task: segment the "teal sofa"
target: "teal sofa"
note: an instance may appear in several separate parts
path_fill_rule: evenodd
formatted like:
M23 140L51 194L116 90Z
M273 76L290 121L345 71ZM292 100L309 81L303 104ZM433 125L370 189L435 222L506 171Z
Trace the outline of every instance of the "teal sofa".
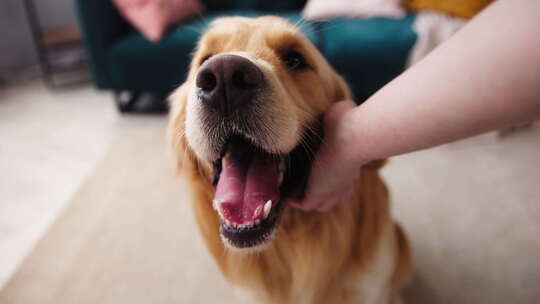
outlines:
M306 1L302 0L203 0L206 11L202 17L197 17L169 30L163 39L158 43L149 42L122 18L110 0L74 0L94 83L98 89L113 90L119 110L123 112L132 110L135 103L143 93L150 93L161 98L165 96L184 81L188 68L191 54L201 31L215 18L228 15L257 16L272 14L284 17L294 22L300 21L300 12ZM340 74L344 76L353 91L356 101L360 103L404 70L408 54L416 39L416 35L412 29L415 14L410 14L400 19L381 18L359 19L338 18L319 22L312 22L302 27L310 39Z

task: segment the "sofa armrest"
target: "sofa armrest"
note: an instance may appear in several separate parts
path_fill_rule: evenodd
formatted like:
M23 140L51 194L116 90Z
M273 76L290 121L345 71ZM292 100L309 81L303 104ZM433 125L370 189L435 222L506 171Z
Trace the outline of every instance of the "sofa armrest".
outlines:
M113 4L111 0L74 0L75 8L83 37L84 45L93 79L94 85L98 88L103 89L112 88L113 84L108 67L108 53L111 46L121 37L133 29L123 18Z

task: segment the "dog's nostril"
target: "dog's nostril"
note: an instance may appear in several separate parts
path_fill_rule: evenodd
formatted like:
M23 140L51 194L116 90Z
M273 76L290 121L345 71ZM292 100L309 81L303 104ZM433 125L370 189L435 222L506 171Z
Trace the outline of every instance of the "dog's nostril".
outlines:
M207 70L205 70L198 74L196 81L196 85L201 89L206 92L209 92L213 90L217 85L217 81L216 77L211 71Z

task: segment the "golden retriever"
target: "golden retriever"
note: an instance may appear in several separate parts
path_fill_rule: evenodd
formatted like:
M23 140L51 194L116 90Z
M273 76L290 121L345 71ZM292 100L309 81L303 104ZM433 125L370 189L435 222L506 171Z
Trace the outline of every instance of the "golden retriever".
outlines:
M322 139L321 116L333 102L352 97L348 86L298 28L280 17L266 16L260 18L226 17L213 21L199 41L186 82L173 94L169 133L179 170L186 176L193 194L197 222L208 247L225 277L234 285L248 292L255 299L253 303L398 303L400 289L410 277L410 254L404 234L390 216L387 190L378 173L383 161L372 162L362 168L360 180L351 200L326 213L300 211L287 205L287 201L303 193L312 158Z

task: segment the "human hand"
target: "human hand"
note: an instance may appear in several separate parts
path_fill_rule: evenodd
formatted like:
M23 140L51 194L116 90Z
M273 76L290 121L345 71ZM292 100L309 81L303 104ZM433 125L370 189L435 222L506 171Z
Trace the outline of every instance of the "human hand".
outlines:
M353 101L347 100L338 102L330 107L325 114L324 119L324 140L316 156L312 166L305 193L303 198L291 202L291 205L300 209L308 211L316 210L320 212L324 212L328 211L340 203L348 202L352 194L354 187L360 176L360 168L364 162L357 160L361 159L354 154L359 151L351 151L351 143L350 143L353 124L347 119L356 105Z

